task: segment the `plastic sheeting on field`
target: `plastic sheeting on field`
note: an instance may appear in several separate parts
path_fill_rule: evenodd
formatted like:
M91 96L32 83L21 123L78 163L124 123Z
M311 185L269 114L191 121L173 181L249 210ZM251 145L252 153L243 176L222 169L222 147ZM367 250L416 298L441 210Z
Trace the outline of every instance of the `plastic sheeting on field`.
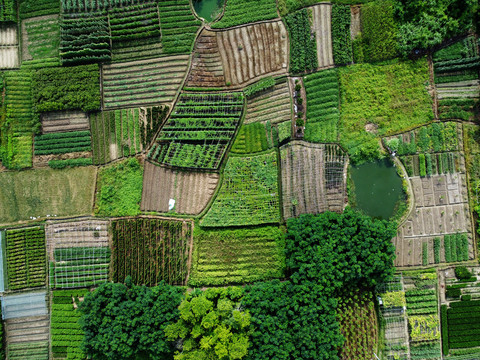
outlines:
M25 293L16 295L7 295L1 297L2 317L4 320L23 317L47 315L48 314L46 299L46 292Z

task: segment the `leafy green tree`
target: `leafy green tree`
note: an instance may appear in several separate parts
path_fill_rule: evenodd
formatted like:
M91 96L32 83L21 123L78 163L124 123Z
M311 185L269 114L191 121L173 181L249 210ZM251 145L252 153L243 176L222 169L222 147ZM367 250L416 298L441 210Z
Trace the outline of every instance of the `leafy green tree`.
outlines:
M476 0L396 0L396 12L398 19L401 24L399 28L399 49L402 55L407 56L413 52L425 49L429 49L441 43L446 39L455 35L467 32L473 25L474 12L478 11L478 4Z
M292 275L292 282L301 283L306 280L317 282L331 293L344 286L355 286L372 287L385 280L394 273L393 263L395 250L391 240L396 235L396 224L385 220L376 220L348 208L344 213L340 214L331 212L326 212L319 215L304 214L298 218L289 219L287 223L286 246L287 267Z
M82 345L82 350L93 359L105 360L136 359L170 359L174 350L173 345L167 339L164 332L166 326L177 321L179 314L178 308L183 296L183 289L162 283L154 288L132 285L131 278L127 277L124 284L104 283L94 292L87 295L79 307L82 313L80 321L85 335Z
M175 356L175 360L231 360L244 358L247 354L249 343L249 336L251 332L250 312L241 310L240 301L244 291L240 288L232 288L208 289L204 292L198 291L188 294L179 307L180 317L177 322L166 327L165 332L169 340L181 340L178 344L178 350Z

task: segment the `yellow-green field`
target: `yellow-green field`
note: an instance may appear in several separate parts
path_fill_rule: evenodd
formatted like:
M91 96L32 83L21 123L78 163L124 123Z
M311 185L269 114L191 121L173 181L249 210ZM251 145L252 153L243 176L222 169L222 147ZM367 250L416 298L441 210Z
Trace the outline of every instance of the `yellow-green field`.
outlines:
M23 220L28 220L32 217L63 216L91 214L93 207L93 196L95 188L96 172L96 167L83 167L61 170L45 169L33 171L29 170L18 172L0 172L0 224L2 225Z

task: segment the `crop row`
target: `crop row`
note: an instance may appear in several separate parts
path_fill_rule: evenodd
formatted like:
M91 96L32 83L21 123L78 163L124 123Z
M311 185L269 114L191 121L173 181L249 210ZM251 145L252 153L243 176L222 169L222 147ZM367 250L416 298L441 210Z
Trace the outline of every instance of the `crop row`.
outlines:
M311 21L312 15L312 9L303 9L286 16L285 19L290 38L290 71L293 73L301 73L308 71L316 70L318 66L316 43L316 38L311 36L311 29L312 25Z
M6 234L7 236L6 250L7 264L8 288L12 290L41 286L45 284L46 269L45 268L46 255L45 250L45 236L44 229L40 227L15 230L8 230Z
M430 152L435 152L454 151L458 150L458 135L457 124L454 122L448 122L446 123L435 123L396 137L391 138L385 142L390 149L390 150L398 155L411 155L421 152L425 153Z
M443 152L445 153L431 154L408 155L402 156L400 158L409 176L429 176L438 174L438 175L457 172L457 167L456 160L458 157L457 153Z
M60 154L74 152L87 151L91 151L91 142L90 131L80 131L76 132L54 133L35 136L34 149L35 155Z
M115 221L112 226L113 236L113 279L117 282L123 282L126 276L131 276L134 283L152 286L156 285L162 280L172 284L184 284L187 274L187 264L189 253L189 246L191 234L191 223L182 221L170 221L154 219L130 219Z
M307 117L305 133L305 139L314 142L337 142L337 126L340 118L339 105L339 86L337 69L319 71L319 72L308 75L304 78L305 89L307 98ZM327 127L332 130L321 136L322 132L318 129Z
M480 327L476 325L480 322L480 301L463 301L461 302L451 302L450 307L447 311L448 333L448 342L449 348L467 348L480 346Z
M84 336L79 320L81 315L79 310L74 307L79 305L81 300L89 291L85 289L67 291L61 290L52 292L51 319L51 330L52 352L54 358L84 359L86 355L82 355L80 348L80 344Z
M467 234L454 234L450 235L444 235L444 242L445 258L446 262L468 261L469 257L469 246Z

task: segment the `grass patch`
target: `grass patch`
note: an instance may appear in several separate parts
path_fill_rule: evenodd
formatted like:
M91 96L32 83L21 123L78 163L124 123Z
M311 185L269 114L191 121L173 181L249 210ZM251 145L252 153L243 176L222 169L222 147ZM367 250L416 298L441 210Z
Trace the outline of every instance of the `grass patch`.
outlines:
M44 217L48 215L66 216L91 214L96 170L93 166L61 170L41 169L33 171L11 172L0 172L0 179L0 223L10 223L22 220L27 220L31 217Z
M143 168L135 157L128 159L103 168L99 171L95 209L95 214L101 216L133 216L140 213L140 205L142 192L143 174Z
M387 135L402 131L428 122L433 119L432 102L426 88L429 78L426 58L415 61L400 62L396 61L387 64L374 66L369 64L360 64L339 69L340 79L341 107L340 126L340 142L346 149L354 162L373 159L379 157L380 153L377 136ZM365 131L368 124L373 131L369 132Z

